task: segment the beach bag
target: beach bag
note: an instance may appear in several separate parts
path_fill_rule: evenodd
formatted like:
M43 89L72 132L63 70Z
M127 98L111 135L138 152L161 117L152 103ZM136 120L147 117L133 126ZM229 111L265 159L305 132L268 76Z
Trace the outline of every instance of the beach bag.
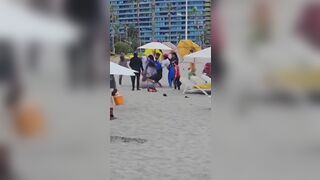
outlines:
M125 101L124 102L124 97L122 95L116 94L118 95L113 96L114 100L116 106L124 105Z
M177 85L179 88L182 84L183 83L179 80L177 83Z

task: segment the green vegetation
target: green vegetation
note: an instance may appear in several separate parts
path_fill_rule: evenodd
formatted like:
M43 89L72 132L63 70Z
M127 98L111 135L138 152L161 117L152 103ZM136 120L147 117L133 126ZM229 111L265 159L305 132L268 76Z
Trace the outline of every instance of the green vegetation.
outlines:
M115 43L115 52L116 54L125 53L125 54L133 52L133 50L129 43L118 41L120 42Z

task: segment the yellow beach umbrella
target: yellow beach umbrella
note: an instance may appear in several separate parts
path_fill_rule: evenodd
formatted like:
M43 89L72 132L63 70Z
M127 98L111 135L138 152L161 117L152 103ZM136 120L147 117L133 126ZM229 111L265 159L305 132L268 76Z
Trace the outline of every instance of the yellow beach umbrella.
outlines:
M159 53L160 55L160 60L163 60L163 52L161 50L157 49L145 49L144 55L146 56L153 55L156 53Z
M201 50L201 47L192 41L190 40L181 40L178 45L177 48L178 46L178 51L180 55L184 58L185 56L190 54Z

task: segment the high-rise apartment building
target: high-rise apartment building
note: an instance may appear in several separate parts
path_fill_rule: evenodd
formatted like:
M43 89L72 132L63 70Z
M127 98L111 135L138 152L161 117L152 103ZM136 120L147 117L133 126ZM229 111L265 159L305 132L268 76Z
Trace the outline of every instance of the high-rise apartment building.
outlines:
M127 37L127 28L130 24L135 26L138 30L139 38L142 44L154 41L169 41L175 44L179 42L180 39L185 39L186 19L186 0L110 0L111 4L111 13L118 24L119 28L119 34L123 37ZM188 0L188 38L203 46L210 46L210 0Z

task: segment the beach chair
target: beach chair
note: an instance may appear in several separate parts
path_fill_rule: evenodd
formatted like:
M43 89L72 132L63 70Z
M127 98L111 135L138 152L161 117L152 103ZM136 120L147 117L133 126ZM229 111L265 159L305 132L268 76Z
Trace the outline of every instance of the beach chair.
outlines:
M208 76L204 74L203 74L200 76L201 78L202 79L206 82L204 83L209 83L207 84L211 83L211 78Z
M195 93L200 92L210 97L211 96L207 93L211 93L211 83L207 83L203 80L200 78L196 76L192 76L190 79L190 80L185 78L181 78L182 83L183 83L185 88L184 89L183 94L190 93Z

